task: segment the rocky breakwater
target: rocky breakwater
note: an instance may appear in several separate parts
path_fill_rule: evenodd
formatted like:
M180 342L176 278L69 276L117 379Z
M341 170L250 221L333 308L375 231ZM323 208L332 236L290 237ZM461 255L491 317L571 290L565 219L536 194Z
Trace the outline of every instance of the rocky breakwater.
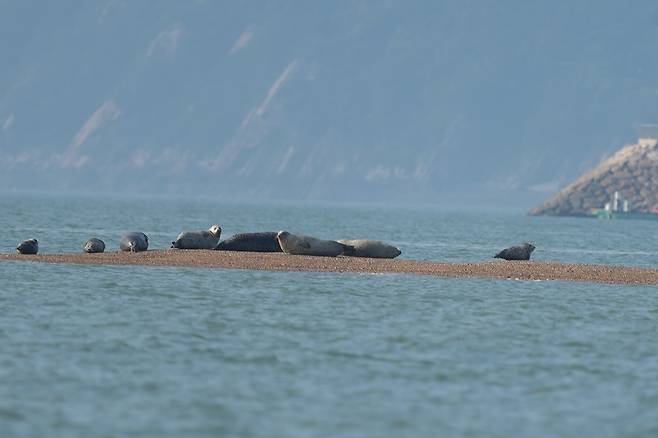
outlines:
M544 203L529 211L529 215L578 216L591 215L592 209L603 208L606 203L610 202L617 191L621 198L628 200L630 212L650 212L658 206L658 148L656 139L641 139L638 143L624 147L597 167L582 176Z

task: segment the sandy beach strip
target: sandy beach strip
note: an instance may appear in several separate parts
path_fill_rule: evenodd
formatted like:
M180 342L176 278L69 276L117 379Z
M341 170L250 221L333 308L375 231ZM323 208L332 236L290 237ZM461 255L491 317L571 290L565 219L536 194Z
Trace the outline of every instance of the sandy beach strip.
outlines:
M499 279L576 281L617 284L658 285L658 269L651 269L617 266L577 264L537 261L522 262L490 261L471 263L451 263L398 259L379 259L344 257L325 257L297 256L278 253L258 253L244 252L192 250L154 250L140 253L112 252L97 254L73 253L36 255L0 254L0 261L24 261L48 263L80 264L91 265L129 265L240 269L278 271L393 274L424 275L442 277L467 277Z

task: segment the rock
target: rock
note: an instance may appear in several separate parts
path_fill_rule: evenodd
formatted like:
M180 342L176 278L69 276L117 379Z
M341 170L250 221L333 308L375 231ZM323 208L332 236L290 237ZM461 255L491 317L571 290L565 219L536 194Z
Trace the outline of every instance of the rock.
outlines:
M629 201L629 210L633 212L647 212L658 205L658 141L643 139L640 143L624 147L611 157L603 162L597 167L583 175L544 203L529 211L529 215L578 216L590 215L593 208L603 208L606 203L611 202L614 192L618 191L621 197Z

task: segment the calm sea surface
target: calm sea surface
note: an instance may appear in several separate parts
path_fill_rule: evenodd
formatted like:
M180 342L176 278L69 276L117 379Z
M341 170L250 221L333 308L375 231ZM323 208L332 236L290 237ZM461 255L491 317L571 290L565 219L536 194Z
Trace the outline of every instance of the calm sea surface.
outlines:
M658 289L580 283L446 279L410 276L294 273L199 269L55 265L14 262L0 264L0 437L183 436L305 437L496 436L658 436ZM106 199L1 195L0 200L0 252L13 252L18 240L37 237L42 253L81 251L81 244L92 235L102 238L113 251L123 231L139 230L148 233L152 248L165 248L181 230L221 225L225 237L237 232L286 230L328 238L375 238L399 245L403 258L454 261L485 261L500 248L528 239L536 244L535 259L658 267L658 222L539 218L509 213L446 212L435 209L288 204L237 204L218 200Z

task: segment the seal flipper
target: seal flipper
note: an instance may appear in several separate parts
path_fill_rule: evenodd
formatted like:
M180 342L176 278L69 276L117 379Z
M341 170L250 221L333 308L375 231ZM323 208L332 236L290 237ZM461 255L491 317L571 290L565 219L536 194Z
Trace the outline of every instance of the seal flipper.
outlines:
M299 246L304 248L306 249L310 249L311 247L311 246L308 242L304 241L298 243Z
M340 244L343 246L343 250L341 254L341 255L350 256L356 256L356 249L354 246L350 245Z

